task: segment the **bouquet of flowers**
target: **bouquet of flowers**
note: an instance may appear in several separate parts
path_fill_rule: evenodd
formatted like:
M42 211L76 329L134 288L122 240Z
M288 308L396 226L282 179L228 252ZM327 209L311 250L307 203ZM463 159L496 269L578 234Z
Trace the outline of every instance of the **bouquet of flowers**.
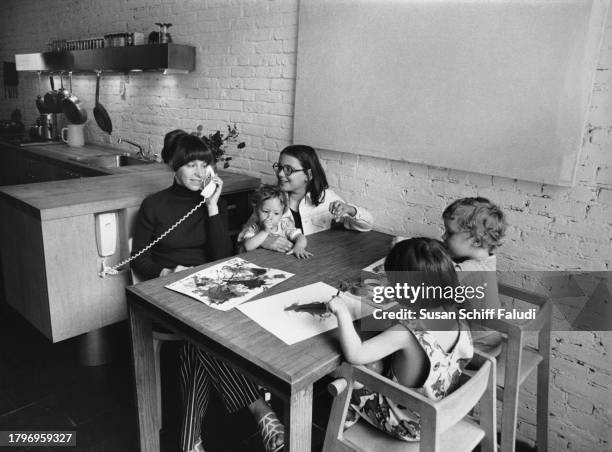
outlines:
M229 161L233 158L226 156L226 149L227 143L239 143L235 146L239 149L245 148L245 142L238 142L239 133L235 124L227 126L227 133L224 135L218 130L214 133L207 135L203 135L203 125L198 125L195 132L191 133L197 136L213 148L217 162L223 162L223 167L224 169L229 167Z

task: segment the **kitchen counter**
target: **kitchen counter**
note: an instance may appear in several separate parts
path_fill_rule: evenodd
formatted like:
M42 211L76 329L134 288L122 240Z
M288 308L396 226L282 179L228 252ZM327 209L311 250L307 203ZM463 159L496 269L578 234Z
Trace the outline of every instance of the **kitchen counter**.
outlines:
M142 165L138 165L115 168L108 168L96 167L74 160L76 158L89 157L102 154L133 154L123 149L93 144L87 144L81 147L71 147L62 143L45 144L45 143L36 144L32 143L22 147L10 142L0 139L0 144L36 157L42 160L48 160L61 163L78 168L89 169L93 168L107 175L116 174L129 174L141 171L145 166L150 168L146 170L160 169L166 166L161 163L146 163Z
M36 146L22 147L12 146L22 152L55 162L60 162L76 168L94 169L107 175L49 182L0 187L0 197L4 197L10 202L19 202L23 208L42 220L62 218L129 207L138 206L147 195L171 186L173 174L164 163L151 163L113 168L94 167L72 159L97 155L122 153L122 150L93 145L76 148L56 144ZM220 170L219 174L224 182L223 193L228 194L255 189L259 184L260 179Z
M126 318L125 288L131 281L129 269L122 271L117 276L102 278L97 274L103 265L113 266L129 257L129 240L137 212L143 199L148 195L172 185L173 173L165 164L150 163L114 168L94 167L72 159L109 153L116 154L125 151L99 146L88 146L73 148L61 144L21 147L0 141L0 156L26 157L29 163L52 169L61 167L60 176L66 175L67 179L0 187L0 253L6 301L51 340L55 342L93 331ZM227 202L230 233L235 235L248 217L250 209L248 195L261 183L258 178L222 171L218 172L224 183L222 196ZM115 213L117 235L114 252L106 256L101 256L96 237L96 214L107 212ZM51 170L50 179L56 174Z

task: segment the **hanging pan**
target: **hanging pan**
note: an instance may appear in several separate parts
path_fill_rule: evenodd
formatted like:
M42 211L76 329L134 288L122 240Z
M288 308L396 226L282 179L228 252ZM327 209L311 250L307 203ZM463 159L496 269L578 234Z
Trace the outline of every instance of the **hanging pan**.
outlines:
M63 99L67 98L70 94L68 90L64 88L63 83L63 72L60 72L60 82L61 86L57 93L56 103L56 107L54 113L62 113L62 105Z
M44 101L43 97L41 93L41 73L39 70L38 75L38 89L39 95L38 93L35 103L36 101L36 106L40 115L41 114L47 113L47 112L45 108Z
M107 111L106 110L103 105L99 103L99 89L100 75L100 71L97 71L96 90L95 104L94 111L94 115L96 122L101 129L110 135L112 131L112 123Z
M51 73L49 77L51 90L47 92L44 96L44 108L46 113L54 113L57 105L57 101L58 93L54 87L54 81L53 76Z
M68 96L62 100L62 110L66 118L73 124L82 124L86 122L88 117L87 112L82 104L72 91L72 72L69 72L69 80L70 92Z

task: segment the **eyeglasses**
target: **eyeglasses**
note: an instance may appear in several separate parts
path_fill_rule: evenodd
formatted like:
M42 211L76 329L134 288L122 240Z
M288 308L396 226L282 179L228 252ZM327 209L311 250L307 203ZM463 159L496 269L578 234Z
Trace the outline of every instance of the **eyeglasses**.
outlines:
M306 171L306 169L296 169L288 165L281 165L281 164L277 162L272 165L273 168L276 174L279 174L282 170L284 174L288 177L292 175L295 172Z

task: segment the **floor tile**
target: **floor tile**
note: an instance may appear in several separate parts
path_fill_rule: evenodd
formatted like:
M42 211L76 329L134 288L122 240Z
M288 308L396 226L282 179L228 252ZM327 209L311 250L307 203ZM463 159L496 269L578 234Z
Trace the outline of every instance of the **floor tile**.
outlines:
M136 410L127 408L129 409L117 409L110 411L92 419L85 423L78 425L77 430L77 446L74 452L107 451L132 451L137 450Z
M71 384L71 379L67 380L61 375L56 372L50 372L44 364L36 364L29 367L23 367L13 368L3 379L3 385L0 390L7 394L12 403L18 407L25 406L38 401L59 391L67 385Z
M48 408L38 403L34 403L1 416L0 417L0 430L65 430L75 430L76 425L71 422L69 418Z
M4 393L4 391L0 391L0 415L6 414L7 413L13 411L16 407L11 401L8 395L9 394ZM2 368L2 364L0 362L0 368Z

